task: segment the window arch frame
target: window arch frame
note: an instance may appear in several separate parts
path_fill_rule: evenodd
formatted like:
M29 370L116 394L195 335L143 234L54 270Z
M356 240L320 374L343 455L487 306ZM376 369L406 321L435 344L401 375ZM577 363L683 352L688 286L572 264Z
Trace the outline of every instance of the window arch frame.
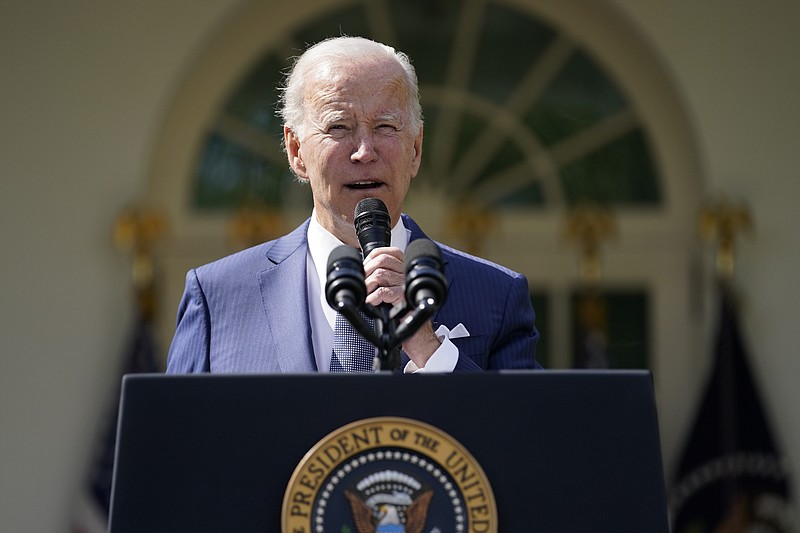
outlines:
M699 266L701 252L696 237L696 219L704 192L702 159L689 114L669 70L643 36L607 3L591 0L493 0L527 12L566 32L577 43L588 50L625 90L652 143L652 154L663 180L663 203L658 209L617 208L619 239L604 248L605 287L645 286L653 293L653 367L667 462L673 457L694 395L680 392L698 390L703 363L691 355L703 352L702 310L696 295L703 292ZM283 50L286 57L297 54L301 45L291 41L289 29L321 12L364 0L297 0L276 3L248 2L223 21L188 70L167 107L164 122L156 137L146 190L146 201L164 207L171 224L171 237L160 260L164 278L162 286L160 336L171 340L174 314L183 285L183 274L190 268L231 252L227 239L228 217L224 213L199 215L190 209L188 200L194 166L218 112L235 85L267 49ZM554 204L531 214L511 213L499 221L504 233L489 243L484 255L527 274L532 288L545 287L555 294L553 316L566 315L564 307L568 292L579 283L576 252L561 241L564 207ZM380 0L367 0L373 24L387 33L392 30L379 9ZM553 323L554 345L567 346L567 323ZM441 227L443 222L435 216L420 219L424 226ZM518 242L534 243L532 249L521 253ZM435 206L418 210L435 214ZM290 227L301 219L287 221Z

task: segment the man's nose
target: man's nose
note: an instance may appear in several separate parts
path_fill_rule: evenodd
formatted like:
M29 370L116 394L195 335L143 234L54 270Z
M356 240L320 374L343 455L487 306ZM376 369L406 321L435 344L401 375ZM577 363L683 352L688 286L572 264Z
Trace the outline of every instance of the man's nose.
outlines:
M354 152L351 155L351 161L355 163L358 162L370 162L377 159L377 153L375 149L374 137L372 132L363 132L358 135L357 142Z

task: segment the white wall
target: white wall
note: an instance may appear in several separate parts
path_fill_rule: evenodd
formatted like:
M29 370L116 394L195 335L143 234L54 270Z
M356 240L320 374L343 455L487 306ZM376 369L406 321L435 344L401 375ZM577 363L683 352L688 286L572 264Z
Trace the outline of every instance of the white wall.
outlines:
M113 250L110 233L115 215L127 204L143 195L155 137L173 94L198 53L238 0L144 0L134 3L79 0L68 2L5 2L0 7L0 340L0 530L8 531L64 532L104 407L108 402L129 322L128 257ZM694 0L608 0L635 24L671 70L695 122L703 155L709 192L719 191L750 200L757 226L752 237L742 241L737 279L746 304L742 316L756 371L779 438L800 474L800 418L794 410L800 401L795 382L800 376L800 358L793 334L800 297L800 242L793 212L800 193L796 153L800 130L800 37L800 4L788 1Z
M110 237L114 218L125 205L143 195L153 141L167 104L189 61L235 0L143 0L136 2L79 1L3 1L0 5L0 245L0 358L0 531L66 532L72 499L80 483L103 409L107 407L131 313L128 289L128 257L115 251Z
M735 280L743 303L741 319L753 366L776 435L789 458L794 475L795 495L800 489L800 396L797 385L800 375L800 351L796 337L800 296L800 234L796 213L800 197L800 161L798 154L800 135L800 39L800 3L775 0L756 2L737 0L664 2L660 0L613 0L654 46L673 73L695 123L704 158L706 187L710 195L723 193L732 199L748 201L756 224L751 235L741 237Z

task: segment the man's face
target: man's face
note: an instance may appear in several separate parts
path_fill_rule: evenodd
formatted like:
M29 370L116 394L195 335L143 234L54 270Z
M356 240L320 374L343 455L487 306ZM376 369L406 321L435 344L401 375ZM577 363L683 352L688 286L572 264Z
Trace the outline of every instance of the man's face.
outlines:
M401 66L387 60L367 62L363 61L345 61L318 69L308 83L305 96L306 116L301 138L286 128L284 132L289 162L297 176L310 182L318 219L322 226L346 243L357 245L353 223L355 205L362 199L370 197L379 198L386 204L394 225L397 221L411 180L418 172L421 157L422 131L411 131L407 91Z

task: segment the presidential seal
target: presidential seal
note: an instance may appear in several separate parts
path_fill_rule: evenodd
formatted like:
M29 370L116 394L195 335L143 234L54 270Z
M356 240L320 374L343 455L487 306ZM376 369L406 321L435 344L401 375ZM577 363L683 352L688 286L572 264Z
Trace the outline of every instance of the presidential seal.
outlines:
M322 439L308 452L295 469L285 493L282 509L282 533L497 533L497 514L495 501L489 482L480 466L463 446L446 433L430 425L410 419L391 417L380 417L354 422L338 429Z

